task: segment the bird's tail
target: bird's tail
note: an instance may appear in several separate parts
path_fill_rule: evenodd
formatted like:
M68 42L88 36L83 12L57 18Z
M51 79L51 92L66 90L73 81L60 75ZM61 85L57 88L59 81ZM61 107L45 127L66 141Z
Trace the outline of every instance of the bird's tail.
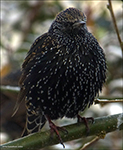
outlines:
M34 112L34 114L30 111L28 109L27 114L26 123L25 128L22 134L22 136L25 136L31 133L37 132L41 130L41 129L44 125L46 123L46 119L44 115L41 113L35 114Z

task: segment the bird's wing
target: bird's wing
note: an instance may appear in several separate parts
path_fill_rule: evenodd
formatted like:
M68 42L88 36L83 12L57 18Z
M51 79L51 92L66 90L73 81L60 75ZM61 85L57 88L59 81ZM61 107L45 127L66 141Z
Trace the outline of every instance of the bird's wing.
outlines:
M26 57L22 65L22 72L19 82L19 84L21 88L19 93L18 96L16 104L14 108L14 112L12 116L14 116L16 113L21 103L24 99L28 90L28 86L25 87L24 82L26 80L28 80L27 77L29 73L30 67L33 66L34 61L35 63L34 59L36 58L36 54L39 53L40 55L42 54L43 56L43 48L41 52L41 47L44 43L45 39L48 37L48 33L46 33L36 39L34 43L32 45L29 51L28 52Z
M59 67L65 67L65 65L63 66L63 62L62 60L63 56L61 56L61 52L66 50L64 46L60 46L52 35L48 33L46 33L41 36L37 38L31 47L31 48L28 52L23 64L22 65L22 74L20 78L19 83L21 88L19 93L17 103L15 107L15 112L17 111L21 102L25 99L27 92L29 92L30 89L32 85L36 84L37 81L45 77L49 78L48 79L48 81L51 77L52 76L56 79L55 81L57 82L57 79L58 77L62 70L66 70L64 69L60 69ZM51 87L53 83L55 86L54 80L53 82L51 78L50 83L51 81ZM52 75L48 74L51 73L52 71ZM42 85L45 83L41 83ZM28 100L29 99L25 100L28 101ZM56 73L57 72L58 72L60 73ZM58 65L57 63L58 61ZM59 57L60 56L62 57ZM42 73L39 73L40 72Z
M41 111L36 114L37 113L33 113L29 110L27 110L26 123L24 130L22 134L22 136L25 136L31 133L38 132L39 132L46 122L46 118L45 117L42 113Z
M34 58L35 56L36 58L37 50L39 54L40 52L40 55L43 54L43 48L41 52L41 47L44 43L44 40L47 38L48 34L49 33L46 33L44 34L36 39L32 45L30 49L27 54L26 58L25 58L23 63L22 66L22 72L23 72L19 81L20 86L21 85L26 77L25 76L29 73L27 72L25 73L24 69L29 66L31 66L30 62L31 64Z

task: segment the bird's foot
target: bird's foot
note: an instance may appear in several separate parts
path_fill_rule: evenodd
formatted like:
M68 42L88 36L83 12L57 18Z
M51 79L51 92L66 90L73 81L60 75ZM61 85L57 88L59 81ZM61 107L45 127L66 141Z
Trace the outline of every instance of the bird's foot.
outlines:
M54 132L55 132L60 142L63 146L64 149L65 147L65 146L61 137L59 133L59 130L66 132L64 133L68 133L68 132L65 128L57 126L48 118L49 126L51 130L51 138Z
M80 122L84 122L85 125L87 130L87 136L89 133L90 129L88 125L88 121L92 121L90 122L94 123L94 118L92 117L86 117L88 118L83 117L79 116L81 115L77 115L77 120L78 118L77 122L79 123Z

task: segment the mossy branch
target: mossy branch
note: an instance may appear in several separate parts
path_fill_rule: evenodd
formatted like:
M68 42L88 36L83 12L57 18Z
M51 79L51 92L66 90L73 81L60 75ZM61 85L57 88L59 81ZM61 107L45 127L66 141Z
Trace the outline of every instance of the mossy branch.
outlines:
M50 130L47 130L49 131L35 133L25 137L9 142L0 146L1 150L12 150L10 149L19 150L26 150L28 149L33 150L37 150L45 147L60 143L56 135L55 137L55 134L53 138L50 137ZM88 136L90 136L95 135L101 137L99 138L104 138L107 133L112 132L118 129L121 130L123 130L123 113L114 115L108 116L106 116L98 118L95 118L95 122L92 124L93 123L89 122L90 131ZM63 133L65 132L59 131L59 132L64 142L65 142L81 138L86 138L87 136L86 128L84 124L82 123L77 123L75 124L64 126L68 132L68 134Z

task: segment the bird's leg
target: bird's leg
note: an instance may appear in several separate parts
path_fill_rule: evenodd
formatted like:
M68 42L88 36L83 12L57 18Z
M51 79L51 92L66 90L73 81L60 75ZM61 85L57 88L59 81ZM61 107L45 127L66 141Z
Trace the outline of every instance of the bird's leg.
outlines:
M77 120L78 118L77 122L79 123L80 122L84 122L85 125L87 130L87 135L88 135L90 130L88 125L88 121L91 120L92 124L94 122L94 118L92 117L87 117L89 118L82 117L79 115L77 115Z
M58 138L60 142L63 146L64 149L66 147L64 145L61 137L58 130L61 130L66 132L67 134L68 132L65 128L61 127L55 125L47 115L47 119L49 123L49 126L51 130L51 137L54 132L55 132L58 137Z

